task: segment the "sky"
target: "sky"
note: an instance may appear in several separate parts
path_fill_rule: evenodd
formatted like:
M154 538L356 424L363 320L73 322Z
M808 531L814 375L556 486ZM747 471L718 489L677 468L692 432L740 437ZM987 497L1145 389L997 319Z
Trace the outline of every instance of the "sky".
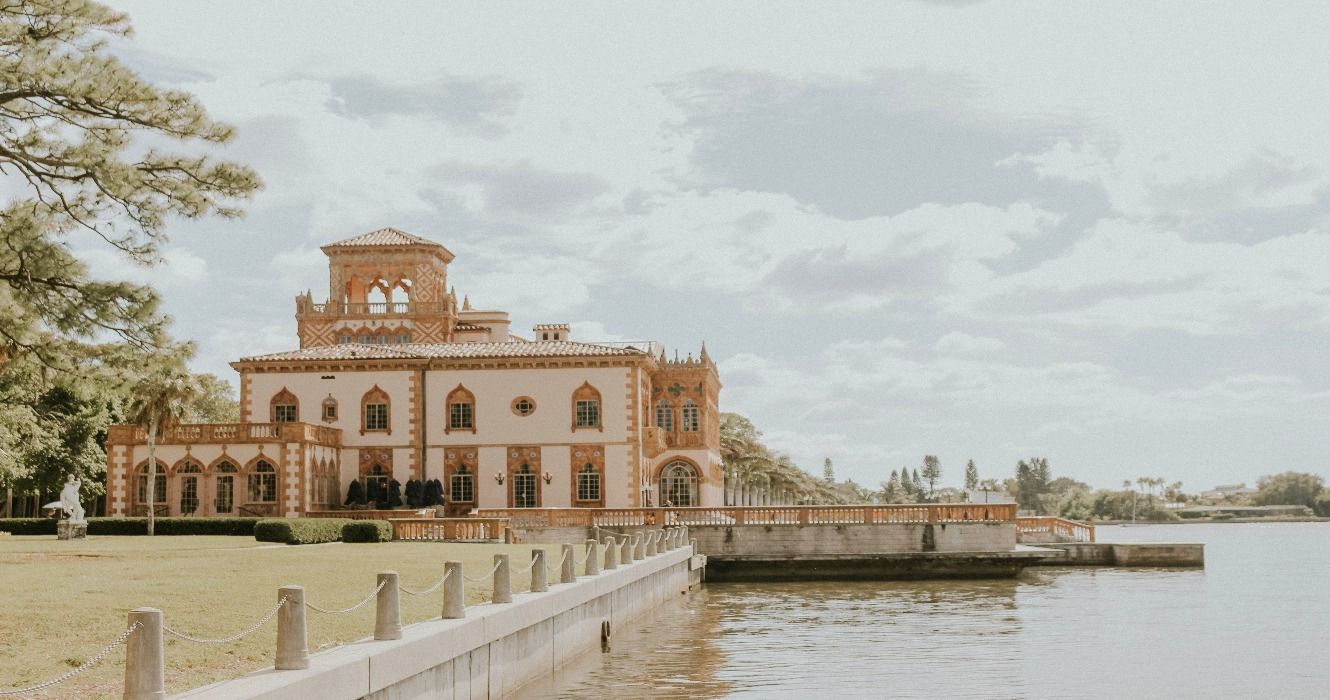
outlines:
M1234 1L1205 7L1183 2L983 2L355 3L321 2L112 3L132 16L136 36L112 49L147 80L194 93L214 117L237 126L239 137L218 154L252 165L266 182L241 219L175 222L163 268L130 270L105 249L79 250L100 274L149 280L163 293L175 334L200 345L194 368L234 379L231 359L295 348L294 295L309 289L324 298L328 272L319 245L389 225L433 239L456 253L449 280L479 308L508 309L517 332L536 323L569 322L580 340L651 339L685 355L705 344L720 368L722 409L750 416L773 446L817 474L829 457L839 477L875 487L893 470L939 455L945 484L957 485L970 458L985 478L1007 478L1020 458L1047 457L1053 472L1109 488L1143 475L1182 481L1192 492L1290 468L1327 474L1325 440L1330 393L1330 148L1325 115L1330 114L1330 4Z

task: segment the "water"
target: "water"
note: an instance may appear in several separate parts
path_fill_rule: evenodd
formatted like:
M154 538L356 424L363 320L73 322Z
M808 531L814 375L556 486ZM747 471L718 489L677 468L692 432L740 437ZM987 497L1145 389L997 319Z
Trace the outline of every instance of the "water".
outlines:
M1100 542L1205 542L1206 570L1035 568L1009 581L713 584L615 632L611 653L586 655L556 676L518 694L526 700L561 698L983 698L1330 698L1330 522L1107 527L1098 529Z

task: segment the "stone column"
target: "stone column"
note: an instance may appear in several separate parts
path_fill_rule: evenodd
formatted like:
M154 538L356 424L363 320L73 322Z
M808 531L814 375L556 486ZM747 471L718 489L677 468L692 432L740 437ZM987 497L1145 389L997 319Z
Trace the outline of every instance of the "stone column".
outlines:
M456 619L465 617L465 585L462 562L458 561L447 561L445 565L446 580L443 585L443 605L441 619Z
M634 560L641 560L646 558L646 546L647 532L643 531L636 534L635 541L634 555Z
M532 561L531 574L531 585L530 590L533 592L543 592L548 591L548 571L546 565L545 551L542 549L533 549L531 552Z
M586 539L587 553L585 571L585 576L594 576L601 574L601 564L599 550L599 542L595 539Z
M123 696L125 700L164 700L164 658L163 615L161 610L147 607L133 609L128 614L128 625L140 624L138 628L131 632L125 643L126 653Z
M633 562L633 538L631 534L624 537L621 547L621 560L624 565L629 564Z
M399 581L398 572L386 571L378 573L377 580L377 585L381 586L378 590L376 602L376 619L374 635L375 640L391 640L400 639L402 635L400 616L400 604Z
M606 543L604 559L604 570L611 570L616 569L618 565L618 549L617 540L612 537L608 537Z
M561 561L561 583L571 583L576 581L575 556L575 549L573 544L563 544L562 549L563 555Z
M294 670L309 668L307 636L306 609L304 590L302 586L294 585L280 587L278 594L279 600L285 598L285 602L277 612L277 642L275 663L275 670Z
M497 565L493 575L492 603L512 603L511 580L511 573L508 554L494 554L493 558Z

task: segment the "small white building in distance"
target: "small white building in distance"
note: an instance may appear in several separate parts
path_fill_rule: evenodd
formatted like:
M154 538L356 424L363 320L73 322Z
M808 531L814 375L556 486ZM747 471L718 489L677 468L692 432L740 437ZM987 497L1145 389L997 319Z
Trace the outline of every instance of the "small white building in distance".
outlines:
M385 494L391 482L437 482L450 516L476 508L722 505L723 481L719 451L718 373L704 346L696 357L668 359L656 344L579 342L564 324L537 324L528 338L510 332L508 312L474 308L447 286L447 272L455 256L440 244L390 227L323 246L330 263L328 301L316 304L309 292L295 297L299 350L241 358L231 365L239 374L241 423L178 426L158 439L156 474L156 512L171 515L295 516L342 505L352 481ZM144 431L132 425L111 426L108 442L108 515L145 514L149 469Z

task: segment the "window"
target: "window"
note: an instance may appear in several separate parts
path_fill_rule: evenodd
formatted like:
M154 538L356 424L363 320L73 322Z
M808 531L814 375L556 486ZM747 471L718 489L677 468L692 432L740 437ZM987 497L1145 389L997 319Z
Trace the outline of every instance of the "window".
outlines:
M389 491L390 475L388 470L380 464L374 464L369 472L365 475L365 492L368 496L372 493L376 498L375 502L379 502L386 503L389 499Z
M232 464L224 461L215 466L215 489L214 508L216 513L220 514L231 513L234 508L235 473L239 470Z
M599 472L593 464L587 462L577 474L577 491L576 498L580 501L599 501L601 497L601 480Z
M339 335L338 340L339 344L351 344L353 341L353 336L349 335Z
M197 463L187 463L177 468L177 473L180 477L180 490L179 509L182 514L193 514L199 509L199 480L202 469Z
M527 416L533 413L535 409L535 404L534 400L526 396L515 398L511 406L511 410L517 415L522 416Z
M700 414L699 407L690 399L685 402L682 408L681 416L682 432L700 432Z
M391 434L390 421L390 403L388 394L376 385L362 397L362 433L373 431L382 431Z
M389 336L385 335L377 335L377 344L388 344L389 340Z
M276 502L276 471L270 463L264 460L259 460L255 465L253 470L248 477L248 500L252 503L271 503Z
M330 394L322 403L322 417L325 422L332 422L337 420L338 414L338 403Z
M657 404L656 411L656 426L666 432L673 432L674 428L674 417L672 405L666 400L662 400Z
M475 398L473 394L460 384L448 394L446 401L448 406L448 422L446 432L457 430L468 430L474 432L476 428L475 417Z
M573 430L592 428L603 429L601 421L601 394L588 383L584 382L573 394Z
M405 344L410 343L410 336L405 334L400 334L396 336L397 343L401 344Z
M455 503L467 503L474 502L474 476L468 469L466 465L460 465L452 476L450 482L450 500Z
M661 505L677 507L690 507L698 504L698 483L697 472L690 463L677 460L666 465L662 470L660 480Z
M284 387L281 391L274 395L270 401L270 421L275 422L295 422L299 420L298 415L299 401L294 394Z
M360 335L358 338L358 342L361 344L370 344L371 340L371 336L367 335Z
M165 468L159 463L156 468L156 474L153 486L152 503L157 504L167 504L167 478ZM148 504L148 466L146 463L139 468L138 489L138 503L144 505Z
M528 464L522 464L512 478L514 508L532 508L537 507L538 500L537 495L537 475L533 472Z

